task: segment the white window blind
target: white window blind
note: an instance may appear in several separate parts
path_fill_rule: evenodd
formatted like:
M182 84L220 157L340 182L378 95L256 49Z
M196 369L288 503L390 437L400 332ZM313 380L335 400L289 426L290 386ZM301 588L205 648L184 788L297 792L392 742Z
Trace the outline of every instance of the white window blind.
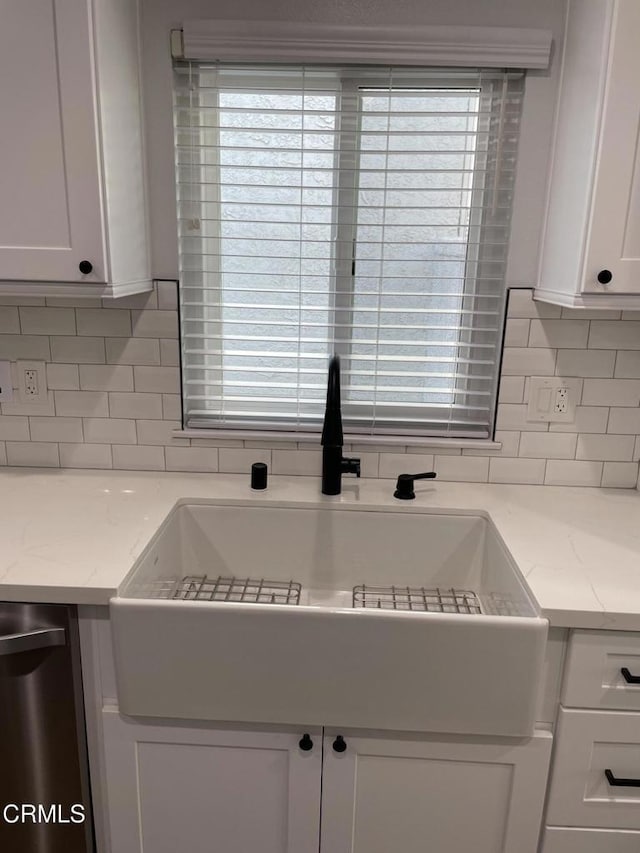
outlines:
M303 431L320 429L324 408L328 359L335 352L341 356L343 416L346 433L488 437L492 433L504 302L504 283L524 76L514 71L389 68L249 66L178 62L175 67L175 130L180 256L181 332L185 424L190 426Z

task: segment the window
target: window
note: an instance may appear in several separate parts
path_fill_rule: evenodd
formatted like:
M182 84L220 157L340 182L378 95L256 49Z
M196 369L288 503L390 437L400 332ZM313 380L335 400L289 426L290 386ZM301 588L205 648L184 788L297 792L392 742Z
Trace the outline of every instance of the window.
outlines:
M341 355L343 416L346 433L486 437L492 435L504 299L504 282L523 84L521 72L345 67L240 66L203 63L178 63L175 68L175 122L179 217L183 380L186 426L316 431L322 423L329 356Z

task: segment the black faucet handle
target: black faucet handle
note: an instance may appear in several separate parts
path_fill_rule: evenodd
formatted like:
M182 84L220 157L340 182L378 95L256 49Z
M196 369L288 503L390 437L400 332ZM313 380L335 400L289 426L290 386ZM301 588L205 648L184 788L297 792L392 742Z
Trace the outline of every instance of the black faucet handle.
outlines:
M438 475L432 471L413 475L411 474L402 474L398 476L394 496L395 498L403 500L410 500L415 498L414 483L416 480L429 479L434 479Z
M342 473L355 473L357 478L360 478L361 474L361 460L358 458L352 458L342 457L341 463Z

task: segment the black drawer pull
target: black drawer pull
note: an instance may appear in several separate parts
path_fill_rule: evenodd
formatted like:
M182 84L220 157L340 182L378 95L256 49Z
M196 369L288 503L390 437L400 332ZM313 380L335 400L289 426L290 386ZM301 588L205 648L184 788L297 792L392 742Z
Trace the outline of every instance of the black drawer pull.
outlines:
M624 678L627 683L632 684L640 684L640 676L635 676L631 674L628 668L622 667L620 671Z
M640 787L640 779L622 778L616 778L610 769L605 769L604 772L610 786L633 787Z

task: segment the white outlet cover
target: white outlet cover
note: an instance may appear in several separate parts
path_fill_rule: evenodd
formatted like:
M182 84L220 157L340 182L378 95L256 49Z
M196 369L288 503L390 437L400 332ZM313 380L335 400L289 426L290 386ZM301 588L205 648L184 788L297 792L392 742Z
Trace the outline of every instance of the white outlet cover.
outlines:
M557 377L530 377L529 382L529 393L527 415L527 421L534 422L546 422L571 423L575 421L575 408L581 390L582 380L578 379L565 379ZM558 390L566 390L566 412L554 412L554 406Z
M10 402L13 398L13 392L10 362L6 361L0 361L0 402Z

